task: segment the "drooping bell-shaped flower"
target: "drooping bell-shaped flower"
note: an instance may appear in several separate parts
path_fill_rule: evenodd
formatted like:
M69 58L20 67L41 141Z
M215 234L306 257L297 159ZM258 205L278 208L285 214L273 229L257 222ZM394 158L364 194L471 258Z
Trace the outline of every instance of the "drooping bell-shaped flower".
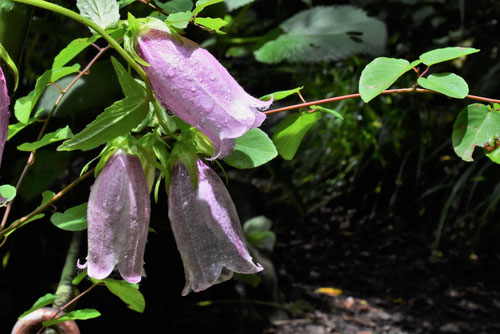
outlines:
M144 255L150 217L150 198L146 178L140 160L135 156L120 150L110 157L91 188L88 204L87 214L88 232L88 250L87 263L79 268L88 268L88 275L93 278L104 279L116 268L127 282L135 283L139 282L143 273Z
M135 52L151 66L143 66L151 82L153 90L158 100L168 109L187 123L199 129L213 142L215 149L212 159L225 157L231 153L234 147L235 139L243 135L251 128L259 127L267 116L258 110L268 109L273 100L264 102L249 95L244 90L218 61L214 56L194 42L181 36L173 36L165 30L154 28L145 28L138 35L135 41Z
M213 285L227 280L232 277L233 272L251 274L258 272L264 269L258 264L254 264L250 255L245 246L242 229L234 204L222 181L217 174L199 159L197 163L198 175L198 186L196 190L183 163L177 163L172 172L169 191L169 210L168 214L178 249L182 258L186 279L186 283L181 295L187 295L191 290L198 292L206 289Z
M0 69L0 165L1 165L3 153L8 134L9 116L10 115L9 110L10 99L9 99L7 87L5 78L1 66Z

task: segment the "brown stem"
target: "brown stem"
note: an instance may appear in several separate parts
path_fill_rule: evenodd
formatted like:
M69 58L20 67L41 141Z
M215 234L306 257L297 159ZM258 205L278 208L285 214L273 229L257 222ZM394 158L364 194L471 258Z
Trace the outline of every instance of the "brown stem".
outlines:
M264 112L266 114L272 114L280 112L285 111L303 108L315 105L333 102L360 97L359 93L355 94L352 94L313 101L275 109ZM380 95L392 94L397 93L420 93L441 94L431 90L419 88L403 88L401 89L396 89L386 90L380 93ZM500 100L472 95L468 95L464 98L475 100L491 103L500 103Z
M88 177L93 174L95 168L93 168L75 180L70 184L63 189L52 198L43 205L39 207L33 211L29 214L23 217L3 230L0 231L0 237L4 236L8 233L20 227L30 219L36 215L43 212L47 209L54 203L67 193L69 191L82 181Z

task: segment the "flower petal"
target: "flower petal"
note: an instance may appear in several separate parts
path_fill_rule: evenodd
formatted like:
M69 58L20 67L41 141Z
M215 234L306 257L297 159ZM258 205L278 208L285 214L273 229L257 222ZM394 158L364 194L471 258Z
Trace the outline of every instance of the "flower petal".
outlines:
M234 140L244 134L251 128L260 126L266 117L260 110L268 108L272 101L261 101L247 94L222 65L207 51L192 41L180 36L174 37L166 31L151 28L136 39L136 53L152 66L143 66L149 77L156 96L163 105L187 123L201 130L213 143L215 147L215 152L212 159L225 157L230 154L234 146Z
M199 159L197 163L199 182L195 190L186 169L180 162L174 167L171 179L169 194L169 217L177 246L182 258L186 277L186 284L181 295L187 295L191 289L196 292L204 290L213 285L231 278L232 272L245 273L255 273L264 269L258 264L254 264L250 255L244 245L242 228L233 202L223 183L214 171L207 166Z
M8 94L7 86L3 71L0 66L0 165L1 165L3 153L8 133L9 117L10 115L9 110L10 100Z
M102 279L106 277L117 267L124 279L133 283L140 282L143 264L143 258L150 216L150 202L146 179L139 158L119 150L115 155L109 158L105 166L98 176L90 192L87 214L88 228L88 254L87 259L88 275L93 278Z

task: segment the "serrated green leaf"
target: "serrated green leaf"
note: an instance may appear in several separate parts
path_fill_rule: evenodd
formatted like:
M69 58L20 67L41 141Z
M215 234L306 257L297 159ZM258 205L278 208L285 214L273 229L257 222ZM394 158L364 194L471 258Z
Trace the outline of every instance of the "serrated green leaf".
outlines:
M205 7L219 3L225 1L223 0L199 0L196 2L196 6L194 10L193 11L193 15L195 16L201 12Z
M456 154L465 161L473 161L472 155L474 151L475 147L484 147L487 145L494 145L495 141L500 139L500 110L493 110L482 104L471 104L462 110L457 117L453 127L452 140L453 146Z
M374 55L380 54L384 49L387 34L385 24L377 19L368 17L363 10L348 6L318 6L300 12L280 25L285 33L274 40L266 43L255 52L256 60L266 63L277 63L283 60L294 62L318 62L345 59L359 53Z
M292 89L283 91L279 91L269 94L266 95L260 98L260 100L266 101L270 100L271 96L273 97L273 101L275 101L283 99L300 91L305 86L303 86Z
M144 312L145 306L145 300L142 294L139 290L136 284L129 283L125 281L116 280L109 278L102 280L105 284L109 291L119 297L122 301L126 303L129 308L135 311L140 313Z
M195 19L195 23L203 26L207 28L215 31L220 34L225 34L225 32L221 31L220 28L228 24L228 22L220 18L202 18L198 17Z
M155 4L159 7L167 12L172 14L174 13L190 11L193 7L193 3L192 0L176 0L168 1L165 3L163 3L157 0L155 0Z
M318 122L321 117L321 113L317 112L311 113L294 113L289 115L276 126L272 140L276 146L279 154L286 160L291 160L297 152L299 146L307 132Z
M250 3L252 3L256 0L225 0L225 4L228 10L228 11L232 11L236 9L246 5Z
M446 47L448 48L443 48L432 50L420 55L419 59L425 64L429 66L438 63L461 57L470 54L475 53L480 51L479 49L462 47Z
M22 97L17 100L14 107L14 113L19 122L24 123L28 123L30 115L32 111L46 87L51 83L49 82L54 82L65 76L76 72L80 69L80 65L76 64L70 67L64 67L45 71L37 80L34 90L30 92L27 96Z
M57 318L45 321L42 324L47 327L53 326L53 325L57 324L62 323L69 320L85 320L95 318L101 316L100 312L95 309L78 309L80 310L75 310L68 312Z
M53 303L57 296L56 294L48 293L47 294L41 297L34 303L30 309L21 314L18 318L19 319L23 318L23 317L32 312L38 309Z
M172 14L170 14L167 18L166 22L170 25L176 28L181 29L185 29L189 23L193 15L194 14L190 11L185 11L187 12L179 12Z
M16 91L18 86L19 78L19 73L17 67L11 58L8 53L4 48L0 42L0 59L3 59L4 61L10 69L13 75L15 84L14 85L14 91ZM12 3L13 6L13 2L7 1L5 2L10 3Z
M383 91L388 88L402 75L415 66L414 63L410 64L407 60L393 58L379 57L370 62L363 70L360 79L359 86L359 90L361 97L365 103L369 102L372 99L377 96Z
M337 118L344 120L344 117L338 112L332 109L327 108L320 106L313 105L309 108L313 109L320 110L318 111L326 112L331 114Z
M125 97L145 97L146 93L144 87L136 81L130 73L125 69L121 63L117 61L115 57L111 57L111 61L113 65L115 72L116 73L121 87Z
M253 128L246 132L243 136L236 139L235 143L235 147L232 153L223 160L228 164L239 169L247 169L256 167L264 164L275 158L277 155L276 149L273 143L265 132L257 128Z
M87 38L79 38L72 41L62 50L59 53L54 59L52 69L62 68L65 65L75 57L98 39L100 38L100 35L94 35Z
M8 202L15 198L16 194L16 188L13 186L7 184L5 185L1 185L0 188L0 205L3 205Z
M55 142L63 140L70 138L74 135L68 125L66 127L44 135L41 140L31 143L23 143L16 148L21 151L27 151L29 152L34 151L40 148Z
M57 227L63 230L70 231L78 231L83 230L87 228L87 203L82 204L63 211L65 213L57 212L51 215L50 221Z
M462 99L466 97L469 91L468 86L464 79L457 75L452 73L441 73L437 74L431 74L426 78L422 77L418 78L418 83L421 87L438 92L453 98Z
M136 126L148 115L149 109L149 103L142 98L138 97L127 97L124 99L116 102L111 106L105 109L94 121L87 125L85 129L60 145L57 149L61 151L66 151L79 150L86 151L94 148L116 137L127 133Z
M118 23L120 19L119 8L118 2L114 0L77 0L76 4L82 16L89 19L105 30L109 28L114 28Z

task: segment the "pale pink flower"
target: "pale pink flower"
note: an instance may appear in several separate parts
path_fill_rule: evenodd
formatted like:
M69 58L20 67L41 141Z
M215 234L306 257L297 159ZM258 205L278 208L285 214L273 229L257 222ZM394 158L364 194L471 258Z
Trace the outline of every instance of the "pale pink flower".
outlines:
M10 101L7 88L5 77L1 67L0 68L0 165L1 165L3 153L8 134L9 116L10 116L9 109Z
M109 159L97 178L91 189L88 204L87 214L88 232L88 250L87 263L79 268L88 268L88 275L93 278L104 279L116 268L127 282L135 283L139 282L143 273L144 255L150 217L150 198L146 178L140 160L135 156L120 150Z
M168 109L187 123L199 129L213 142L215 149L212 159L225 157L231 153L234 147L235 139L243 135L251 128L259 127L267 116L259 111L266 109L271 105L272 100L264 102L249 95L244 90L218 61L207 51L194 42L181 36L172 36L169 32L154 28L145 28L138 36L135 42L135 49L138 55L151 66L143 66L151 82L152 87L157 99Z
M196 190L183 163L177 163L172 172L169 191L169 210L168 214L178 249L182 258L186 279L186 283L181 295L187 295L191 290L198 292L206 289L213 285L231 279L233 272L249 274L256 273L264 269L258 264L254 264L250 255L245 246L242 228L233 202L222 181L217 174L199 159L197 163L198 175L198 186Z

